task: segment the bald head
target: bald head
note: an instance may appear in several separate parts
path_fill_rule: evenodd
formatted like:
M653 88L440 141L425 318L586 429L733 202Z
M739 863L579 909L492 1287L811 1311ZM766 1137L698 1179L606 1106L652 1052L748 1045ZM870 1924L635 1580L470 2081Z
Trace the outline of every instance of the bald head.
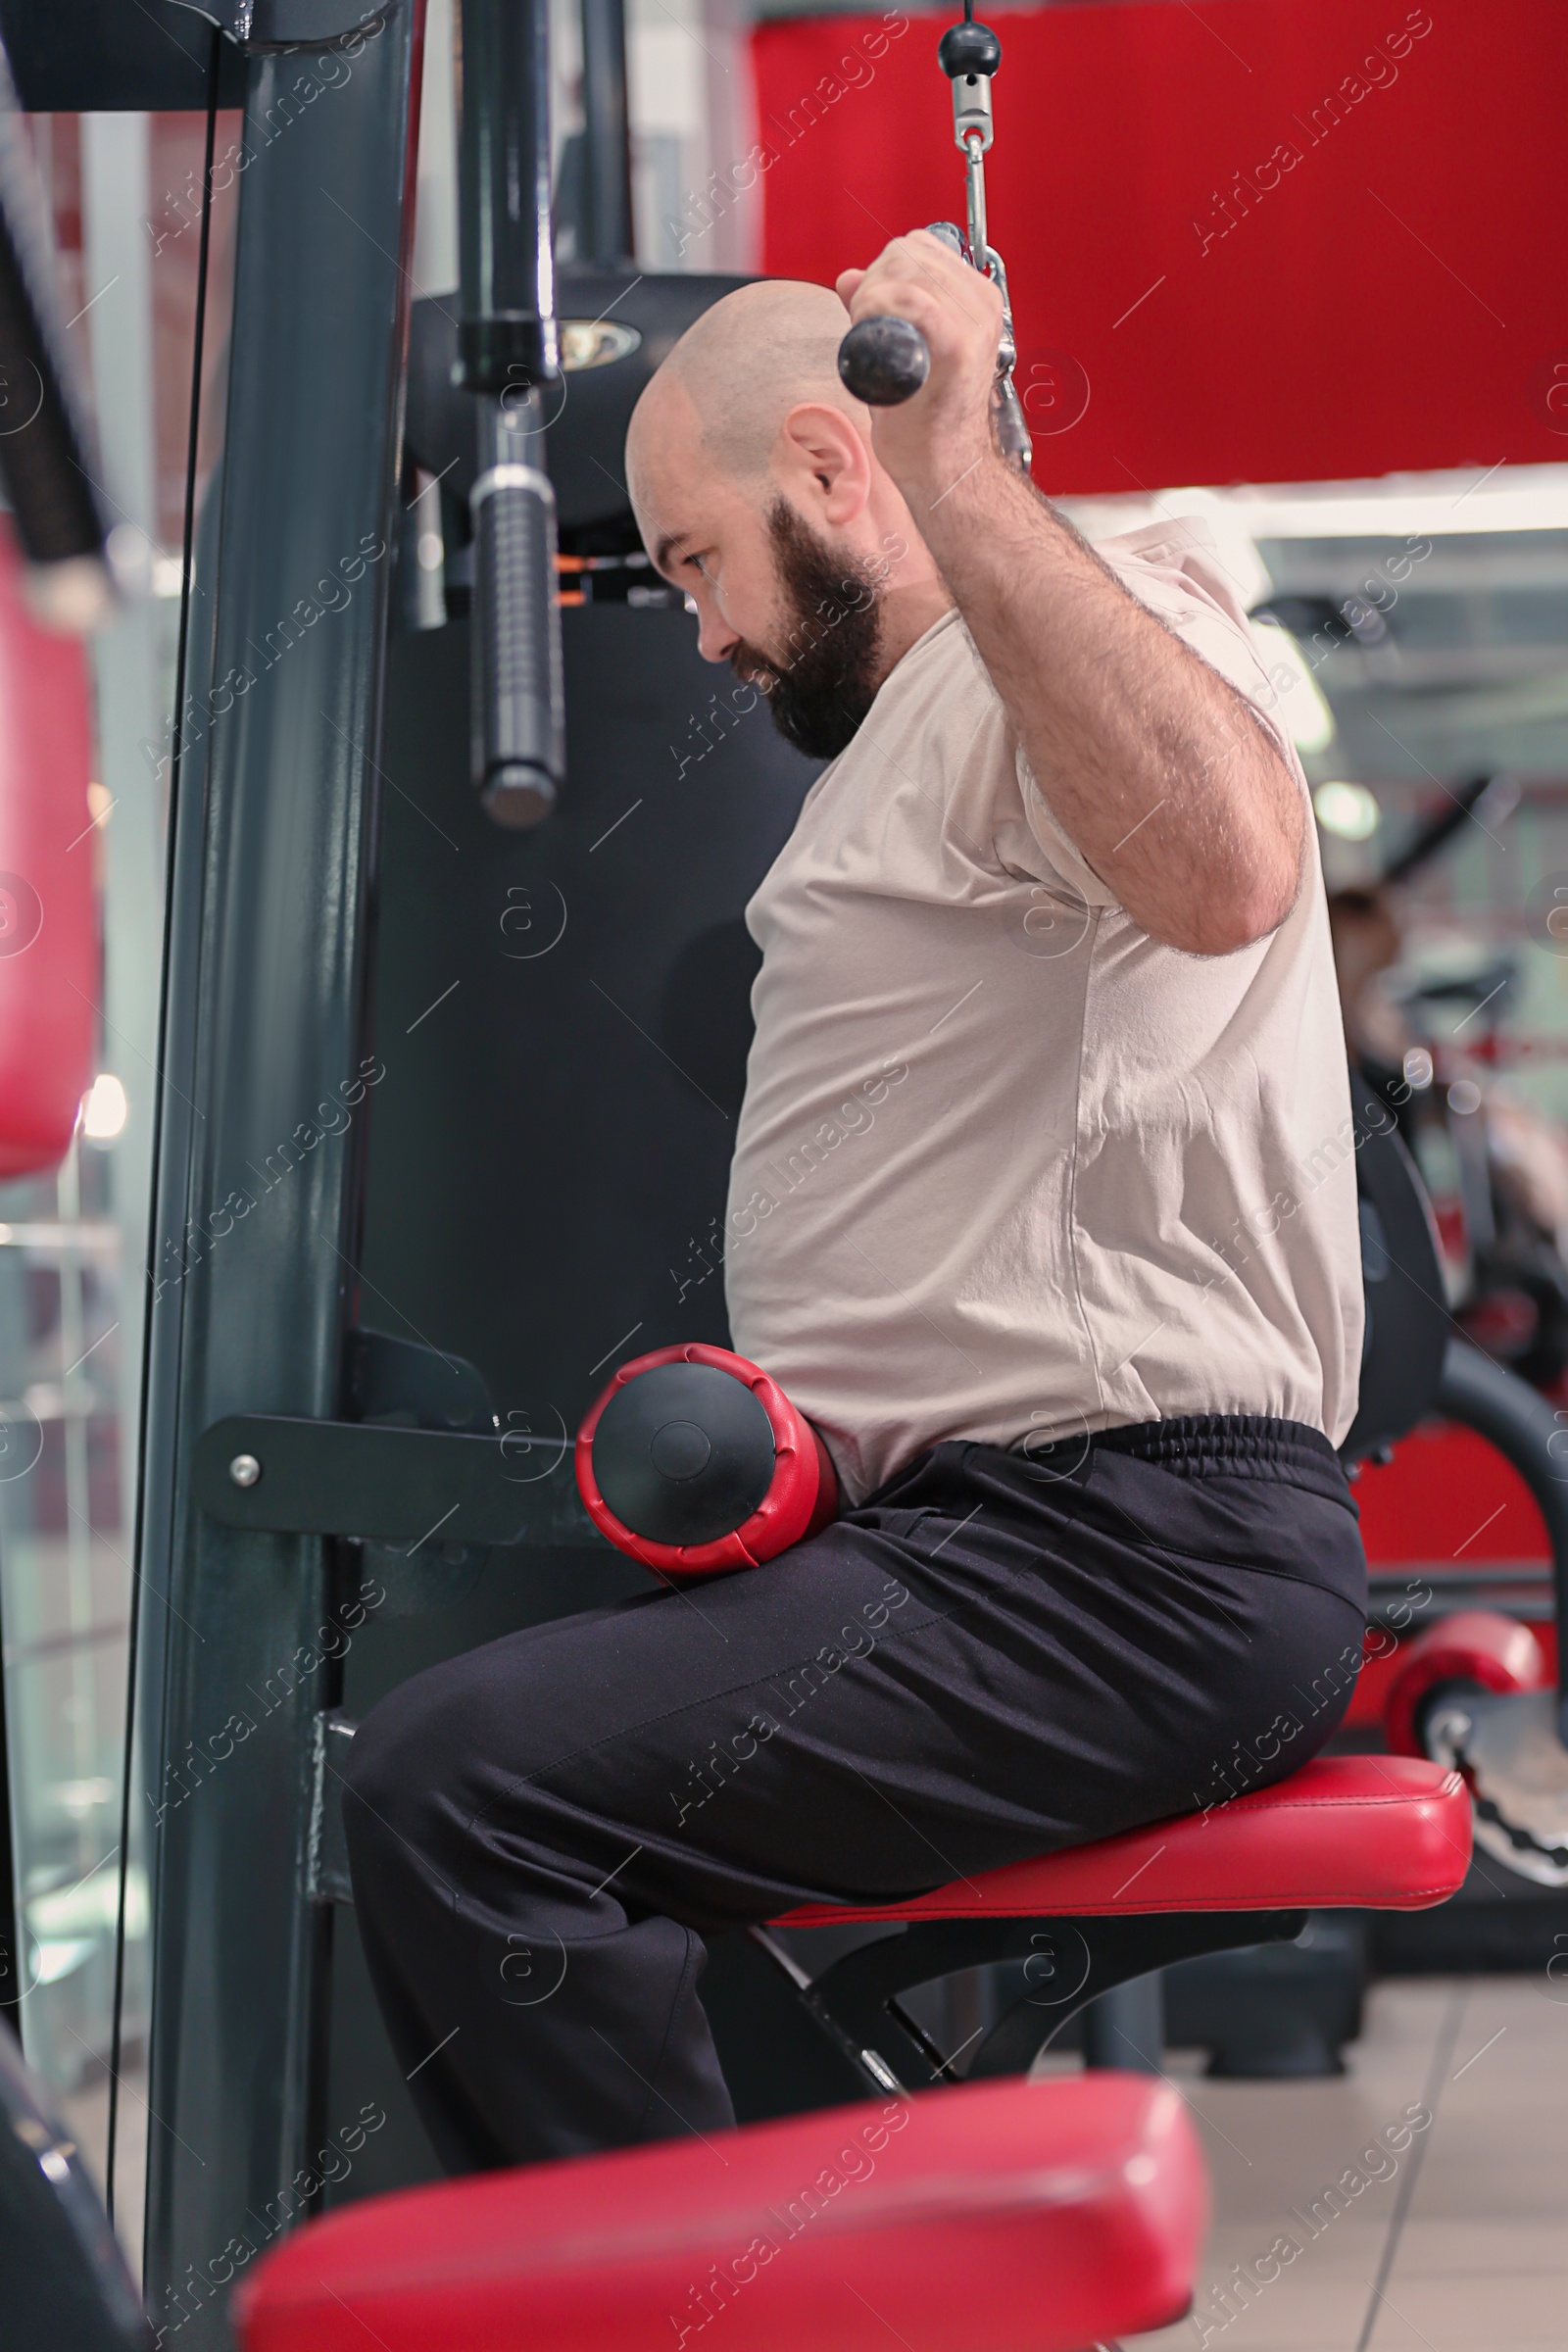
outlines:
M736 289L695 320L647 384L633 414L626 444L626 483L646 551L662 577L682 590L699 623L699 651L766 692L774 723L801 750L825 759L845 747L890 666L952 601L896 483L877 458L872 412L849 394L838 376L837 354L850 320L842 301L822 286L768 279Z
M785 416L803 401L831 405L868 435L868 413L844 387L837 371L837 352L849 322L844 306L829 289L801 281L763 280L739 288L707 310L678 341L641 395L628 434L627 465L632 473L644 473L674 441L682 442L685 461L718 470L737 483L757 484L767 474L770 458Z

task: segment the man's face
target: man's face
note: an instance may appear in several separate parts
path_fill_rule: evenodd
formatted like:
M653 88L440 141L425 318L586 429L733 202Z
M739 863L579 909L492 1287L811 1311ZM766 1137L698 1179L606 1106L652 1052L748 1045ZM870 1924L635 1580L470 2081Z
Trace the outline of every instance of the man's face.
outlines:
M743 640L729 658L738 674L752 678L768 694L772 719L783 737L810 757L832 759L848 746L869 710L879 683L879 591L846 546L821 539L781 496L768 509L765 521L778 587L779 626L776 635L754 644Z
M738 677L757 684L767 696L775 725L785 738L812 758L833 758L849 744L869 709L879 683L879 591L849 546L828 541L782 496L731 482L714 471L676 395L628 454L633 500L646 544L662 575L687 592L698 613L700 650L708 661L728 662Z

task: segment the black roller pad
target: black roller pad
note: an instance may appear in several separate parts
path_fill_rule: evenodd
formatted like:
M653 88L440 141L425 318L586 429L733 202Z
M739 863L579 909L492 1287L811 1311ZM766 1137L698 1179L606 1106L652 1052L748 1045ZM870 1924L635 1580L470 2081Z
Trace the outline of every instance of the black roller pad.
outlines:
M608 1403L595 1430L592 1451L594 1475L605 1501L624 1526L647 1541L671 1545L696 1545L712 1542L742 1526L763 1499L775 1472L773 1429L760 1402L738 1379L710 1365L676 1363L651 1369L628 1382Z

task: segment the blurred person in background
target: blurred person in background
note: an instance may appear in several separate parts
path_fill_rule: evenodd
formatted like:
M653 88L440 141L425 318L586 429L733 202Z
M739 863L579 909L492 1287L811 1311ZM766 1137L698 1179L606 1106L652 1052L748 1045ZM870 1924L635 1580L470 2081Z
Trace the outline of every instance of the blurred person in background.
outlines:
M1453 1304L1467 1336L1542 1389L1554 1390L1568 1371L1568 1132L1529 1102L1495 1064L1497 1028L1514 991L1515 963L1496 959L1401 987L1390 982L1407 956L1407 911L1402 887L1483 807L1498 817L1516 803L1517 792L1506 778L1482 778L1453 796L1453 807L1419 831L1377 881L1331 894L1329 914L1348 1051L1393 1112L1432 1193Z

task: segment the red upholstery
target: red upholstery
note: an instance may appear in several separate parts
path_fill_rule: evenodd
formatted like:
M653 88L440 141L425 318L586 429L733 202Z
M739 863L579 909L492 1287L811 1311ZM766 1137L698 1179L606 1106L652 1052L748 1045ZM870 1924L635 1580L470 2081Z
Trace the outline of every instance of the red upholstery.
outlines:
M835 1468L819 1434L761 1368L731 1351L701 1342L668 1346L621 1364L593 1403L577 1431L573 1468L580 1495L593 1523L615 1545L662 1577L680 1577L756 1566L813 1535L839 1514L839 1494ZM625 1386L649 1371L684 1362L727 1374L752 1392L773 1430L775 1467L765 1494L751 1515L728 1533L702 1544L677 1545L652 1541L624 1525L603 1497L595 1468L594 1442L604 1410Z
M84 652L78 640L43 631L22 601L22 566L9 517L0 518L0 1177L9 1178L54 1166L68 1151L83 1094L91 1078L99 989L99 953L93 868L95 844L87 801L90 760L89 693Z
M1056 2352L1172 2323L1186 2311L1208 2219L1205 2167L1178 2093L1143 2077L1100 2073L1051 2082L1016 2080L944 2089L630 2151L466 2180L366 2201L295 2232L238 2289L235 2312L243 2352L707 2352L709 2342L740 2352L863 2352L866 2345L904 2342L923 2352Z
M1425 1630L1414 1642L1404 1645L1401 1664L1388 1688L1383 1720L1389 1745L1397 1755L1424 1756L1426 1752L1417 1730L1416 1718L1423 1701L1445 1683L1470 1683L1492 1692L1529 1692L1550 1688L1555 1676L1535 1629L1492 1610L1460 1610Z
M956 1882L906 1903L868 1907L821 1905L797 1908L776 1924L799 1927L886 1919L908 1921L1314 1907L1423 1908L1447 1900L1463 1881L1471 1853L1471 1800L1458 1774L1402 1756L1318 1758L1277 1786L1193 1814Z

